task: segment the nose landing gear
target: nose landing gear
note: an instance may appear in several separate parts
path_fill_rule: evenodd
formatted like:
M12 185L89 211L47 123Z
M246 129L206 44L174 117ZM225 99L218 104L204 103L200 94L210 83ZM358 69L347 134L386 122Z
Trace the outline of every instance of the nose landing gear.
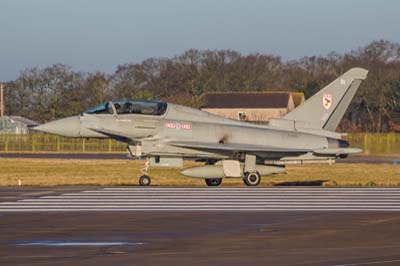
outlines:
M151 178L150 177L146 175L142 175L139 179L139 182L140 186L149 186L151 182Z
M149 186L151 183L151 178L147 174L150 164L149 158L147 158L145 163L145 167L142 170L143 174L139 179L139 185L142 186Z

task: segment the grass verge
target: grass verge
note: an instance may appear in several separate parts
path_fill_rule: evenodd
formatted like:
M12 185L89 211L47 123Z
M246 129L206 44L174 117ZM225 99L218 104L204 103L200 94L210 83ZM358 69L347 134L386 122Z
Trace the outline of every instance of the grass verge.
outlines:
M144 161L116 160L76 160L42 159L0 159L0 186L17 186L20 179L23 186L47 186L70 185L101 185L105 186L116 185L137 185L137 181L143 167ZM343 186L400 186L400 166L387 164L341 164L327 165L318 165L288 166L286 175L280 175L263 177L261 186L293 185ZM151 168L149 173L152 178L152 185L173 186L204 186L204 180L184 177L179 174L180 170L172 168ZM224 179L223 186L243 186L242 179ZM187 161L186 166L195 165Z

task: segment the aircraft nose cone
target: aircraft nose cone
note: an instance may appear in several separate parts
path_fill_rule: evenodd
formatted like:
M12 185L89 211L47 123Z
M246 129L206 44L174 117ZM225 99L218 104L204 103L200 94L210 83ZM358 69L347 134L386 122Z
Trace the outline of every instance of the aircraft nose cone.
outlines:
M72 116L74 117L70 117L53 121L48 123L43 124L33 128L35 130L40 131L46 133L52 134L69 137L80 137L80 121L78 116Z

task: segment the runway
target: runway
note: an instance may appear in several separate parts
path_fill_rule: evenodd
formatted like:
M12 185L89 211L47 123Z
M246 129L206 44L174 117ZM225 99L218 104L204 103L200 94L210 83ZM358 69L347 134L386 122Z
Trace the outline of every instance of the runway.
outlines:
M315 188L311 187L269 188L222 188L111 187L0 187L0 265L101 265L231 265L317 266L400 265L400 231L397 227L400 223L400 190L396 188Z
M362 211L395 212L400 211L400 188L316 188L312 187L304 188L180 188L154 187L106 187L39 196L27 196L14 200L0 202L0 212L60 212L91 211L95 212L136 211L264 211L316 211L320 212L329 211L350 211L355 212Z

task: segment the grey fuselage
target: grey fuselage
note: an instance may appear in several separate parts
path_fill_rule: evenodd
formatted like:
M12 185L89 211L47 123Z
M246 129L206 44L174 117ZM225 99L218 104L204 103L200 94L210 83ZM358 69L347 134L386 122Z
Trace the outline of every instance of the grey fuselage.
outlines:
M68 124L66 119L72 119L79 120L79 127L70 132L64 127L63 132L65 136L91 138L108 138L113 132L120 137L119 141L126 141L130 146L141 142L143 155L176 157L207 158L228 158L234 156L236 152L231 150L227 151L215 149L195 149L170 145L170 143L181 142L195 142L227 144L231 143L258 146L279 147L293 150L293 155L299 155L305 153L300 150L315 150L339 146L339 140L334 141L326 136L292 130L288 130L236 121L191 108L169 103L165 114L158 116L153 115L133 114L91 114L82 113L81 115L55 121L61 124ZM278 159L289 154L288 153L256 151L256 157ZM110 134L99 133L103 131Z

